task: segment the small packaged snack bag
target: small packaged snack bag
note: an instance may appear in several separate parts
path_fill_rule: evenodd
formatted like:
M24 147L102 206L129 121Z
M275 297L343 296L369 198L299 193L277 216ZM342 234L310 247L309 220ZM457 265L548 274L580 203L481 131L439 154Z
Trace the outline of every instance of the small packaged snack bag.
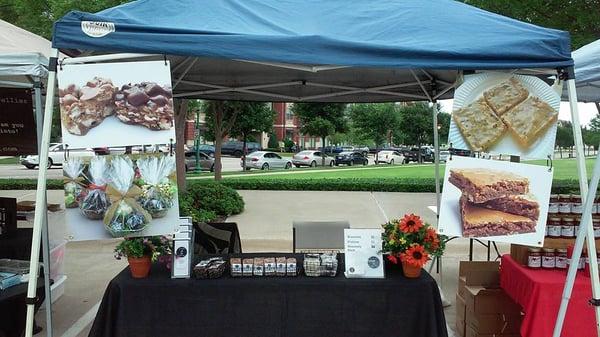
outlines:
M254 263L254 268L253 272L254 276L263 276L264 274L264 258L256 257L258 258L254 258L253 265Z
M106 189L108 181L109 167L105 157L101 156L96 156L91 159L88 172L90 183L82 194L81 200L79 204L80 209L83 215L88 218L94 220L99 220L103 219L106 212L110 205L109 199L106 193Z
M276 264L275 259L274 257L264 258L264 275L267 276L275 276L276 274Z
M144 230L153 217L136 201L142 193L142 189L133 184L134 174L133 163L128 157L116 157L111 161L111 165L109 177L110 181L106 192L109 197L111 205L106 212L103 220L106 228L113 237L120 237Z
M74 208L78 207L79 199L83 189L83 183L84 179L81 175L84 169L83 162L80 158L69 158L63 165L64 182L65 204L65 208Z
M137 161L137 165L141 178L142 193L138 200L144 209L154 218L163 218L173 206L177 191L176 187L169 178L175 171L175 157L171 156L162 156L160 157L153 156L142 158Z
M242 266L243 270L242 272L244 277L249 277L253 276L254 260L251 258L244 258L243 261Z
M234 277L238 277L242 276L242 262L241 258L231 258L230 260L231 276Z
M279 276L286 276L286 258L284 257L277 257L276 260L276 275Z
M289 276L297 276L297 262L296 258L290 257L291 258L287 258L287 270L286 275Z

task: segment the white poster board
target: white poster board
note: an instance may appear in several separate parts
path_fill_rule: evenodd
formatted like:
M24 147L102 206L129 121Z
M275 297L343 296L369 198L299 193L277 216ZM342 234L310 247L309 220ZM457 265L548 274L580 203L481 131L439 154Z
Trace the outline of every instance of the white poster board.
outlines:
M348 278L384 278L383 260L382 251L382 241L381 237L382 233L381 229L344 229L345 261L345 276Z

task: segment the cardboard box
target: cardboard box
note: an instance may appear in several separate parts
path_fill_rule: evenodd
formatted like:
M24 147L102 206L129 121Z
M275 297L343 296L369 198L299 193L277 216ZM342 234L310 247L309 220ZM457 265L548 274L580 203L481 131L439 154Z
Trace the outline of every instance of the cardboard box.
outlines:
M465 337L466 323L466 305L465 301L462 297L457 294L456 297L456 304L455 302L456 310L456 330L457 336L461 337Z
M522 316L520 313L508 314L476 314L467 310L465 320L466 326L471 328L481 334L519 334L522 321Z
M458 295L464 299L466 298L465 287L470 286L495 287L499 287L499 262L477 261L461 261L459 267L459 280Z
M521 337L520 334L486 334L480 333L475 330L472 328L468 327L466 333L466 337Z
M502 289L492 289L476 286L466 286L465 294L466 294L465 300L467 312L472 312L476 314L507 314L516 315L520 314L521 309L519 305L512 300Z

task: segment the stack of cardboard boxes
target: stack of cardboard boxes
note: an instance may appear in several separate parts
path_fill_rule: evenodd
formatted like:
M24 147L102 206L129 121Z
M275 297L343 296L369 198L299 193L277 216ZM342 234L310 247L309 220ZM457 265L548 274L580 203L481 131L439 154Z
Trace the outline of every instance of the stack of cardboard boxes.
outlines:
M522 319L520 306L513 301L499 286L499 263L476 261L470 262L462 261L459 268L459 284L456 299L456 328L457 336L464 337L520 337L519 333Z

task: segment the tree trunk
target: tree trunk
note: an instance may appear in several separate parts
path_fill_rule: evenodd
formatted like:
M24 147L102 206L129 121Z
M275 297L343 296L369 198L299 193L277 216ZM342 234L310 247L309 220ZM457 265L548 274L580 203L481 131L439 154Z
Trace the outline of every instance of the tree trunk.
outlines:
M245 173L246 169L246 163L247 145L247 136L245 132L243 134L243 149L242 160L243 170Z
M418 163L421 164L422 162L421 148L421 144L419 141L417 148L418 146L418 155L417 160L418 158Z
M223 123L223 101L215 101L212 105L214 116L215 114L215 123L214 127L215 139L215 151L214 176L217 181L222 180L222 162L221 160L222 156L221 151L223 139L224 128Z
M175 118L176 146L175 152L176 158L177 182L178 187L179 191L184 192L186 189L185 155L185 126L187 118L188 106L188 99L181 99L179 105L177 109L177 114Z
M322 165L324 168L325 164L325 149L326 151L325 141L326 137L322 137Z

